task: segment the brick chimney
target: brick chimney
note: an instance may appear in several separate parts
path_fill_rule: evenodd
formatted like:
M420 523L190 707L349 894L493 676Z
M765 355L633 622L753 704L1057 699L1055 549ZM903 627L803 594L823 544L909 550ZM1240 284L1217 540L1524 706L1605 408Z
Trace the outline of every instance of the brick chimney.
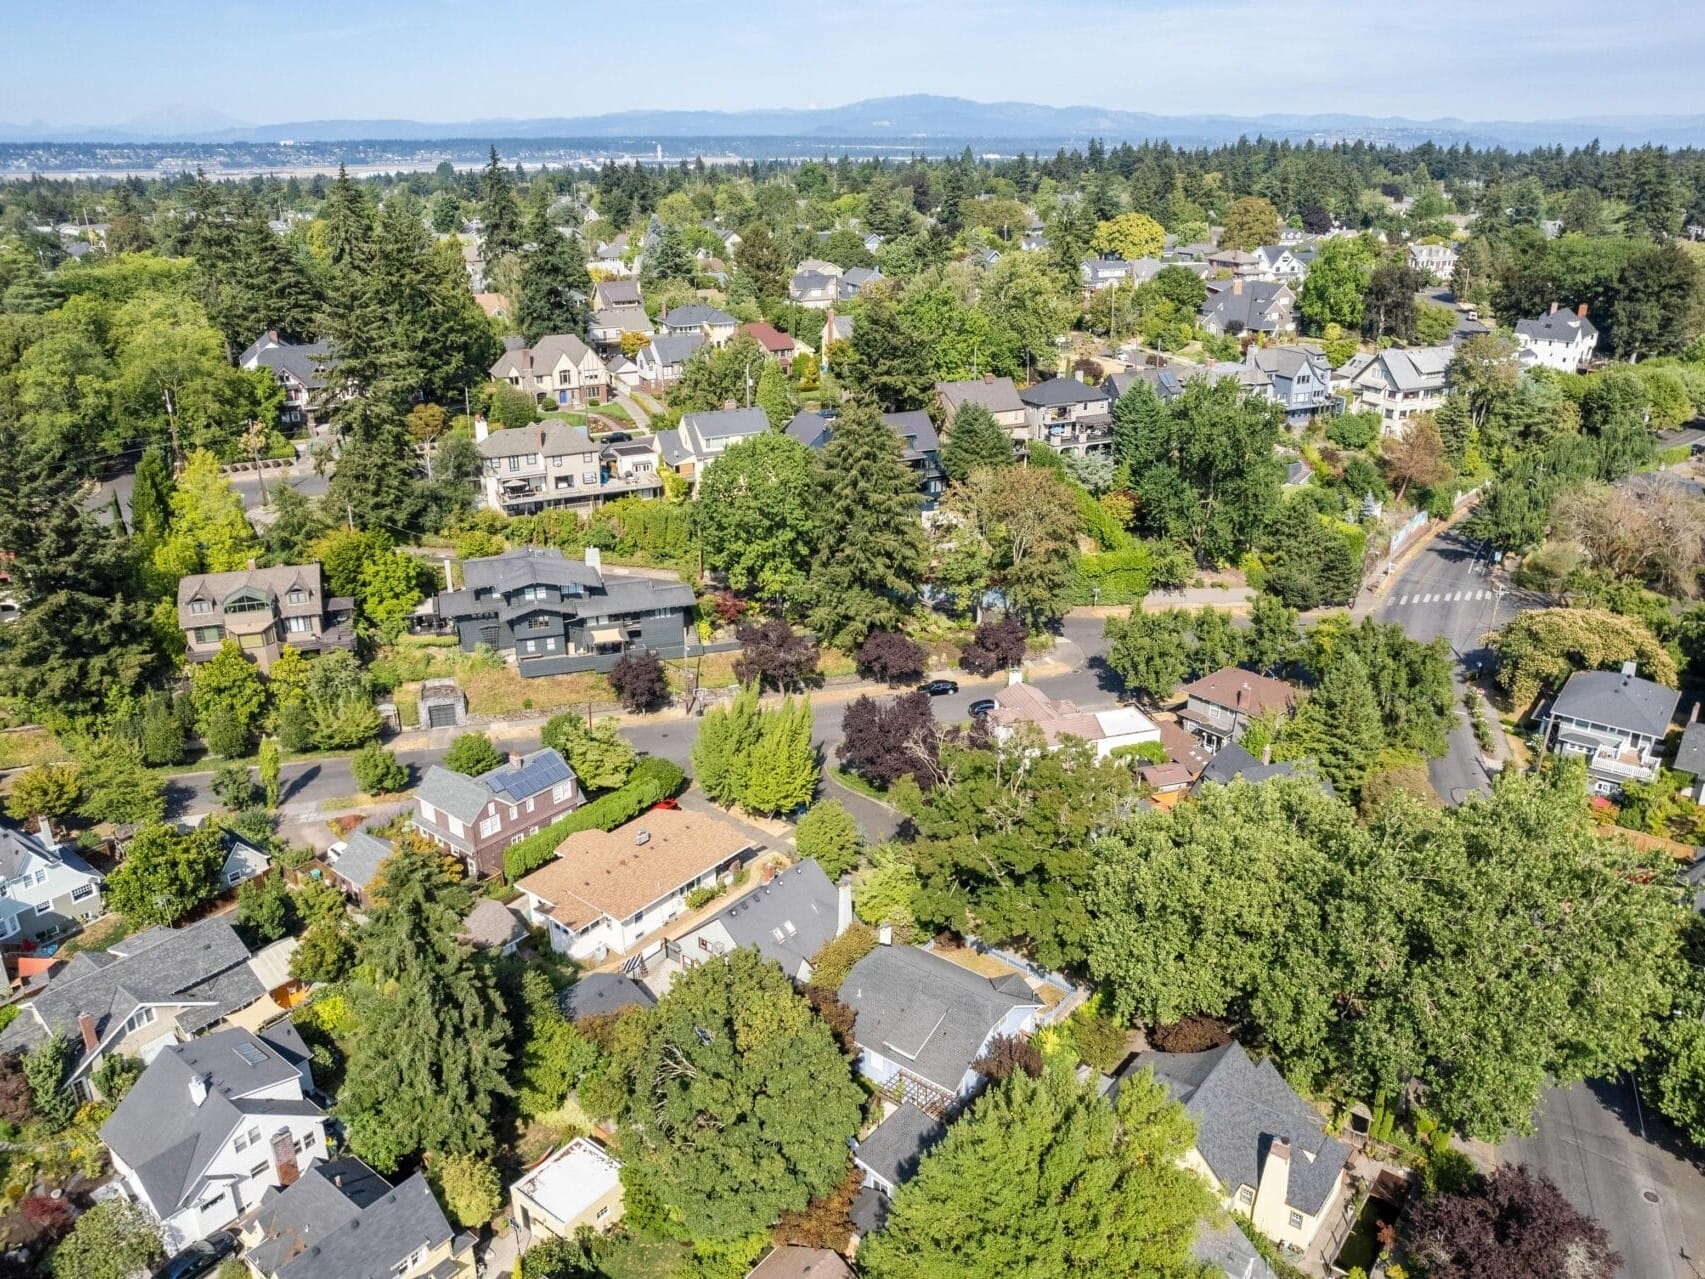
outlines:
M99 1040L95 1019L87 1013L78 1013L78 1024L81 1034L82 1041L85 1051L92 1053L98 1048Z
M992 384L995 380L995 375L991 372L986 372L982 375L982 379L985 384Z
M1232 294L1240 296L1243 292L1243 280L1241 276L1232 280Z
M1549 314L1555 314L1558 310L1560 304L1554 300L1550 305Z
M1577 306L1577 316L1584 319L1588 313L1588 304L1582 303Z

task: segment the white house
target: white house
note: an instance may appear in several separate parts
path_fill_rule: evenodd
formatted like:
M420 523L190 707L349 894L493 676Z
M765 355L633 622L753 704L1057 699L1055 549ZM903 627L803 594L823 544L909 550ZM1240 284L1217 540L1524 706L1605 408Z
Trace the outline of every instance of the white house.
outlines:
M738 408L729 406L722 409L684 414L676 430L659 432L656 436L660 459L681 475L694 478L696 486L703 469L730 445L770 433L770 423L763 409L755 407Z
M1159 728L1153 721L1132 706L1085 712L1069 701L1050 699L1032 685L1014 681L995 695L996 707L986 718L991 734L998 740L1008 740L1025 724L1033 726L1052 749L1064 738L1076 738L1091 744L1100 760L1123 748L1162 741Z
M756 849L741 830L712 816L679 809L655 809L611 831L590 830L573 833L558 847L556 858L516 883L526 902L526 916L532 925L546 929L553 949L574 958L600 962L611 953L626 953L687 909L686 898L694 889L709 887L739 866Z
M1348 388L1351 411L1375 413L1381 420L1382 435L1401 435L1411 418L1435 411L1444 403L1449 388L1448 373L1456 348L1446 345L1435 347L1386 349L1371 357L1358 357L1334 374L1334 381Z
M622 1219L624 1191L620 1177L621 1163L589 1138L578 1137L559 1148L510 1187L511 1216L519 1224L529 1247L549 1237L571 1241L582 1226L603 1233Z
M287 1187L325 1154L325 1115L304 1093L312 1086L308 1049L288 1021L260 1036L236 1027L167 1048L150 1064L100 1130L116 1171L134 1198L158 1220L168 1252L234 1223L270 1191Z
M686 969L741 948L753 948L776 963L797 983L808 982L812 972L811 961L825 944L850 927L854 915L851 883L832 884L817 861L810 858L783 870L672 941L667 949L672 960Z
M1671 726L1680 694L1675 690L1637 676L1635 663L1627 662L1617 671L1579 671L1571 675L1542 718L1543 737L1549 748L1562 755L1583 757L1587 765L1589 788L1600 794L1616 794L1627 781L1653 781L1662 765L1661 749Z
M102 876L71 849L61 848L52 834L51 827L45 820L38 835L0 823L0 941L11 943L48 941L78 930L84 922L103 914Z
M1560 310L1558 303L1553 303L1548 313L1536 319L1523 319L1514 326L1519 349L1518 357L1526 365L1534 364L1564 372L1579 372L1587 367L1596 349L1598 330L1587 317L1587 304L1580 304L1574 312Z
M1425 272L1442 282L1448 282L1453 274L1458 255L1454 247L1450 243L1436 242L1411 243L1408 247L1409 264L1412 269Z

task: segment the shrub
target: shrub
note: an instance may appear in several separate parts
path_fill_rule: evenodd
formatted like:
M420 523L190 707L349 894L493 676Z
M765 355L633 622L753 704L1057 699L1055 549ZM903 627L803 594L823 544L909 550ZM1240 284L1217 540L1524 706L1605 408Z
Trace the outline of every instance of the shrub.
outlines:
M477 776L503 765L504 757L484 734L475 732L458 735L454 740L444 760L444 768L471 776Z
M623 786L584 805L559 821L507 848L504 854L505 876L512 883L551 860L559 844L571 834L584 830L611 830L636 816L660 800L673 795L681 788L686 776L677 766L661 758L649 757L639 762Z
M646 711L664 701L668 695L668 683L662 663L656 654L629 652L622 656L607 678L625 709L635 713Z
M998 1082L1021 1070L1032 1078L1040 1078L1045 1065L1040 1050L1028 1040L1012 1035L998 1035L990 1042L986 1051L972 1063L972 1070L992 1081Z
M1021 664L1026 651L1027 633L1022 623L1009 613L997 618L986 619L975 628L973 641L962 650L961 665L972 673L985 676Z
M796 830L796 846L801 858L814 858L832 881L858 867L861 858L863 843L862 833L853 817L837 799L826 799L812 806L799 821Z
M726 890L721 884L696 887L688 892L684 900L686 908L690 910L696 910L708 904L722 895Z
M483 1226L495 1216L502 1204L502 1186L497 1173L491 1162L469 1155L448 1155L431 1161L428 1168L429 1178L447 1213L460 1225L466 1227Z
M861 923L854 923L845 932L825 943L811 960L812 970L810 985L838 991L854 964L877 947L878 939L875 929Z
M233 762L221 766L215 773L211 782L211 788L218 799L229 809L239 810L252 806L256 797L257 789L247 765Z
M859 673L869 678L880 679L891 685L902 682L913 682L921 678L927 667L928 655L922 646L900 633L889 631L873 631L860 646L855 654L855 663Z
M406 788L409 781L409 770L392 753L377 742L370 742L352 757L351 768L356 781L364 793L374 795L397 792Z

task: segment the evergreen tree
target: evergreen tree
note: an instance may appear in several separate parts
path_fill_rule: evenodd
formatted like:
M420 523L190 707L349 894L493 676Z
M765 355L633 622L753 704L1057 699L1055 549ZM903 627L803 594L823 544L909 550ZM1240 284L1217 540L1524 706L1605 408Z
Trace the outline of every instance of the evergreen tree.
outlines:
M584 330L592 285L578 238L564 234L546 220L534 225L530 233L534 246L527 254L521 270L521 285L514 322L530 346L547 334L579 334Z
M756 389L755 404L764 410L772 429L782 431L792 419L797 408L788 376L776 360L765 360Z
M932 392L934 380L929 347L907 323L899 308L885 298L873 298L866 303L855 321L845 373L850 386L888 411L914 410L926 406Z
M919 503L915 476L903 460L901 441L868 400L857 399L848 403L821 460L821 535L814 584L818 597L811 621L823 642L855 649L871 630L899 630L911 611L928 559L918 515Z
M345 167L340 164L339 172L327 193L320 219L324 229L323 241L329 266L338 274L345 275L362 269L370 249L374 221L371 201L365 190L350 178Z
M354 1152L382 1171L393 1171L401 1160L420 1151L465 1155L488 1153L493 1147L492 1124L502 1098L509 1094L504 1006L490 976L458 938L472 894L457 881L441 851L423 844L404 846L384 864L374 889L375 907L357 942L359 959L373 984L356 998L361 1012L340 1100Z
M171 519L171 499L174 487L170 469L162 449L150 448L143 453L134 476L131 500L130 522L133 534L148 550L165 535Z
M738 802L745 789L747 770L761 733L758 686L754 683L740 690L730 705L713 707L704 715L692 752L695 777L701 789L716 803L730 805Z
M751 812L774 815L792 812L808 804L816 791L819 769L818 752L812 741L813 714L810 701L787 696L780 707L761 713L759 739L747 767L745 784L739 799L741 806Z
M1194 1124L1147 1072L1125 1080L1114 1105L1076 1082L1070 1071L1055 1067L1034 1078L1019 1070L992 1088L951 1128L942 1144L924 1157L914 1178L897 1191L886 1227L860 1247L861 1270L872 1279L958 1279L967 1275L1130 1276L1181 1279L1201 1272L1190 1252L1200 1222L1213 1211L1212 1195L1200 1178L1181 1163L1194 1142Z
M57 445L28 438L15 422L0 412L0 545L13 554L8 569L21 611L16 620L0 628L0 689L22 699L34 714L58 725L93 715L112 700L133 692L156 667L147 603L143 597L132 543L121 530L104 525L84 508L80 476Z
M659 282L673 280L690 281L695 274L693 259L684 242L678 229L672 224L664 224L644 256L643 273L646 280Z
M490 150L489 161L480 179L480 216L482 223L482 253L489 269L504 255L518 251L521 247L522 221L521 211L510 176L500 163L497 151L494 144Z
M1335 662L1311 697L1300 706L1280 737L1278 754L1284 759L1314 759L1324 776L1349 797L1357 794L1374 760L1386 742L1379 709L1366 664L1352 653Z
M860 1124L861 1093L833 1036L776 965L746 947L719 962L698 965L681 974L645 1021L645 1038L634 1065L628 1124L621 1129L620 1153L643 1184L655 1193L688 1235L699 1241L727 1241L767 1230L783 1211L801 1209L839 1184L848 1169L847 1141Z
M985 407L977 404L966 404L957 411L948 430L941 452L941 464L949 479L956 482L966 479L974 469L981 467L1000 467L1012 465L1014 461L1013 443Z

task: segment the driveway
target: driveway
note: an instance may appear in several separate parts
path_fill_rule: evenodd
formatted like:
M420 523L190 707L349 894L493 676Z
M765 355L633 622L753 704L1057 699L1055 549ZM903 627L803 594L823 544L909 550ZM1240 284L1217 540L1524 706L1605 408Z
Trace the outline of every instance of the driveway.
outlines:
M1577 1209L1596 1218L1607 1230L1624 1263L1619 1273L1633 1279L1698 1279L1705 1269L1705 1153L1692 1146L1656 1117L1626 1078L1582 1083L1568 1089L1548 1088L1541 1097L1535 1136L1505 1142L1497 1151L1500 1161L1524 1164L1552 1180ZM1691 1267L1682 1250L1698 1264Z

